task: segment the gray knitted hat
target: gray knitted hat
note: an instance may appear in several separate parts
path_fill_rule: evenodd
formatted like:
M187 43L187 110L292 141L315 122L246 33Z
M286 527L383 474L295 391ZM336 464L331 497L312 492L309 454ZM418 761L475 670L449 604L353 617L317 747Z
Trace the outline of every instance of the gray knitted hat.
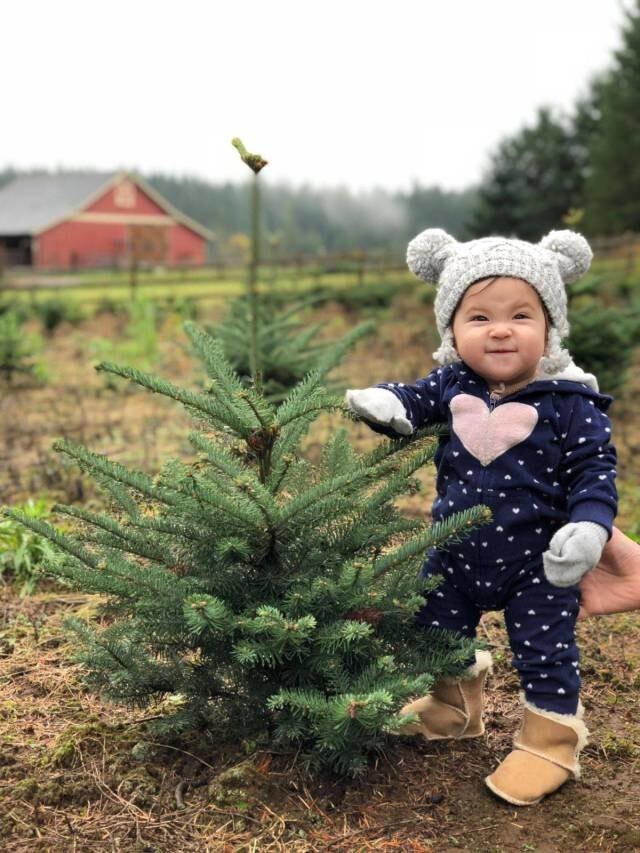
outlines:
M450 326L457 304L468 287L477 280L491 276L507 276L522 279L534 287L549 312L551 325L547 347L541 366L548 373L555 373L563 369L571 360L570 354L562 348L560 342L569 332L565 284L576 280L589 268L593 254L584 236L568 230L552 231L537 244L496 236L459 243L442 229L432 228L422 232L409 243L407 251L407 262L410 269L419 279L437 285L437 290L434 307L437 327L443 343L432 356L442 364L461 360L453 344L453 334Z

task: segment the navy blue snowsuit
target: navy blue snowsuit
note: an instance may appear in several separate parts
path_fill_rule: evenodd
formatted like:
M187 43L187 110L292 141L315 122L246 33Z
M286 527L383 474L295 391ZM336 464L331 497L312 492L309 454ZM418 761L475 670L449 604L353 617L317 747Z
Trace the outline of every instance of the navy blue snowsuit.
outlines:
M577 585L561 589L550 584L544 575L542 556L556 530L568 522L595 521L610 533L617 509L616 451L610 440L610 423L606 413L613 399L580 382L563 379L540 379L498 400L491 399L488 383L462 361L435 369L414 384L378 383L376 387L388 389L400 399L415 430L436 423L449 423L449 435L440 437L434 461L437 468L437 495L431 510L434 521L481 503L491 508L493 518L460 543L428 551L422 570L423 576L444 575L444 580L416 615L418 624L433 629L448 629L474 638L482 611L504 609L507 632L526 699L542 709L567 714L576 714L580 687L579 660L574 631L580 595ZM394 429L366 421L371 429L397 439Z

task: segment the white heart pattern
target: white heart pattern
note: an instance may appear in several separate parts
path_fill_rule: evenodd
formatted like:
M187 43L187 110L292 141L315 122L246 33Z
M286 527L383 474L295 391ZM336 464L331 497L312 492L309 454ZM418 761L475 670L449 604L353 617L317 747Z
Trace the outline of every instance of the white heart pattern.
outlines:
M486 466L506 451L525 440L533 431L538 420L538 413L534 407L525 404L513 402L501 404L491 412L482 399L468 394L458 394L450 401L450 408L452 415L452 428L469 453L479 460L482 465Z

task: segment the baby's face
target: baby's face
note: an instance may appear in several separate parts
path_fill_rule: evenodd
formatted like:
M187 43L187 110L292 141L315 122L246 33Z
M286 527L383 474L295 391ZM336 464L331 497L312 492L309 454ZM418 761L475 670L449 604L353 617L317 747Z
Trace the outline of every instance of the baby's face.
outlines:
M500 276L489 285L484 282L478 282L467 289L456 311L453 322L453 334L458 354L475 372L491 383L513 383L533 378L545 348L545 318L542 304L534 288L521 279Z

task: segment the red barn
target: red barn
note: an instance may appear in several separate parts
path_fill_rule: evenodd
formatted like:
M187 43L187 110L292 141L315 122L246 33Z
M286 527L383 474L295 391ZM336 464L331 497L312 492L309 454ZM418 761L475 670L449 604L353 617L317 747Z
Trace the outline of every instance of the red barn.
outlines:
M0 259L7 265L30 265L36 268L72 269L76 268L127 265L134 259L139 263L160 264L203 264L206 259L206 244L214 238L213 233L176 209L139 176L126 172L113 173L79 172L17 178L0 190Z

